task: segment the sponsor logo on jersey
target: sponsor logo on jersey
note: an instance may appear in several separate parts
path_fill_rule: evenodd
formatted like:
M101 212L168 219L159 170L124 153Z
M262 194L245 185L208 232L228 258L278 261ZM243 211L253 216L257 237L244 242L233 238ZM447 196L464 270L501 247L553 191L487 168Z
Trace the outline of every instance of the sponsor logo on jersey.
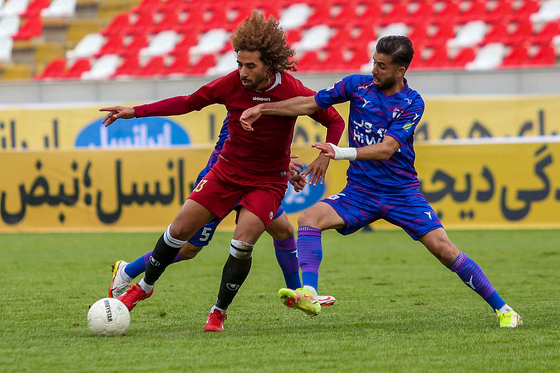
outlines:
M108 127L101 123L102 117L84 127L77 136L74 143L75 147L96 148L120 148L143 147L165 147L177 145L186 145L191 143L189 136L185 129L175 122L167 118L157 117L149 117L145 118L135 118L127 120L119 120Z
M270 102L271 100L270 98L266 97L253 97L252 99L255 101L261 101Z

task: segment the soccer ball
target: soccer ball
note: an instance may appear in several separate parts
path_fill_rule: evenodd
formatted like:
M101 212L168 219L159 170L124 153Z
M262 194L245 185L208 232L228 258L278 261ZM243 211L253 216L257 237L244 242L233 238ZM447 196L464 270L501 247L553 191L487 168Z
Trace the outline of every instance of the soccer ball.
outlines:
M120 300L113 298L103 298L94 303L90 308L87 317L88 326L94 335L99 336L120 336L125 334L130 324L130 314L127 308Z

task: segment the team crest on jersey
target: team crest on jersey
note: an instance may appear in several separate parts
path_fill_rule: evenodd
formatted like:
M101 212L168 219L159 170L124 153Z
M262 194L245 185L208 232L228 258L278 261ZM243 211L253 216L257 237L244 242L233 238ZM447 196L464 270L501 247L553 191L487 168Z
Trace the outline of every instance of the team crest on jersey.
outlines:
M404 111L404 109L400 108L395 108L393 111L392 115L393 119L395 119L399 117Z

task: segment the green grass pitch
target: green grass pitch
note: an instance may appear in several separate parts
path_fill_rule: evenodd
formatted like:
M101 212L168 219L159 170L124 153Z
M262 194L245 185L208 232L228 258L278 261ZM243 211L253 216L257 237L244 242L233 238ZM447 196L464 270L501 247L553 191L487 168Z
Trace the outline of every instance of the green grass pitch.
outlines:
M502 297L523 316L525 325L518 329L500 329L490 307L425 250L421 244L413 241L402 231L360 232L346 238L334 232L323 233L324 254L320 280L320 293L334 295L338 302L313 319L296 310L289 310L279 302L276 295L283 282L270 237L265 234L256 246L252 271L229 310L224 333L206 333L202 331L209 310L216 300L222 266L227 258L231 233L218 232L213 242L193 260L172 265L157 283L153 297L139 304L131 313L131 325L125 337L94 338L87 327L86 316L89 306L107 294L111 264L118 259L132 260L152 248L160 233L54 234L0 234L0 372L13 372L375 372L560 372L560 285L560 230L522 230L518 231L450 231L449 235L459 248L478 262Z

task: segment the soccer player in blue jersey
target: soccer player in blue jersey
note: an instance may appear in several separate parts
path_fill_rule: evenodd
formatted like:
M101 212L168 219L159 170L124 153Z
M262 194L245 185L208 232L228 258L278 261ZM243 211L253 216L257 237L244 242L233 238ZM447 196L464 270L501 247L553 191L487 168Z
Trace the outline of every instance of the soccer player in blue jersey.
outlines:
M295 289L301 287L294 229L281 206L276 213L271 224L267 227L267 231L273 238L276 257L282 271L287 288ZM109 289L109 297L117 298L127 290L132 280L141 274L145 272L147 263L153 251L150 251L129 263L123 260L119 260L113 265L112 280ZM182 246L173 263L194 258L203 248L209 244L220 221L214 221L207 224L197 232L186 244ZM219 135L218 140L205 168L199 174L195 186L205 176L216 162L226 140L229 136L228 117L226 116ZM302 178L311 173L311 184L316 184L323 181L329 161L324 155L320 155L312 164L308 166L302 174ZM333 305L336 299L332 296L326 295L317 297L321 306ZM293 186L297 192L306 184L300 178L300 183ZM296 167L303 168L303 164L299 162L293 162Z
M240 118L245 130L252 131L252 123L262 115L277 115L288 116L307 115L321 108L348 101L350 105L348 129L350 147L342 148L330 143L318 143L313 145L335 160L350 160L350 165L347 172L347 185L341 192L326 198L304 211L299 219L297 246L304 287L300 289L280 289L279 295L283 303L290 307L298 308L310 315L319 315L320 307L316 299L317 293L319 268L322 258L321 232L332 228L345 235L350 234L379 219L383 219L404 229L414 240L418 240L443 264L458 275L465 284L480 295L496 312L501 327L515 328L522 325L522 319L499 295L478 265L451 242L435 212L418 190L419 182L414 166L415 154L413 146L414 131L424 112L424 102L420 94L409 87L404 76L412 60L414 52L411 41L405 36L385 36L378 41L373 57L372 75L351 75L311 97L298 97L279 102L262 104L246 110Z

